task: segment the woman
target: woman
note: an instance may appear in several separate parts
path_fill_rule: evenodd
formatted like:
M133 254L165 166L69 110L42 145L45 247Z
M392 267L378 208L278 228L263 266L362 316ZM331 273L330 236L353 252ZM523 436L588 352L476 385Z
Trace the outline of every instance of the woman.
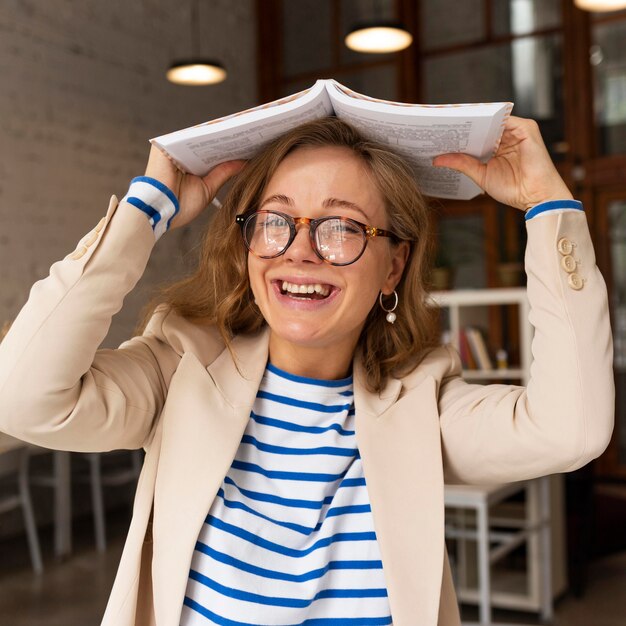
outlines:
M292 130L247 164L223 163L202 179L181 173L153 147L144 178L135 179L121 203L113 196L106 215L70 256L52 266L50 276L36 284L0 349L1 429L43 446L74 450L147 449L130 528L104 624L341 624L447 625L460 624L443 540L443 482L499 483L576 469L602 453L610 438L613 418L612 354L605 285L596 267L585 216L554 168L534 122L510 117L497 153L486 165L462 154L441 156L434 162L466 173L497 200L527 212L528 244L526 260L535 359L529 387L468 385L461 378L459 357L447 347L437 347L425 290L431 236L424 202L403 160L336 119L320 120ZM164 291L143 332L115 350L97 350L123 300L141 276L156 240L168 229L186 225L205 209L220 186L236 173L232 189L209 229L196 275Z

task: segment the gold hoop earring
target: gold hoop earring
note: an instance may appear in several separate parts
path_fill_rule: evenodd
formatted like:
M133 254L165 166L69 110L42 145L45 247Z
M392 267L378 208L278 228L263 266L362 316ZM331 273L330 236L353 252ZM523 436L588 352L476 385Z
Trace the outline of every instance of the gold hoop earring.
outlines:
M386 308L383 303L383 294L381 290L379 297L379 303L382 309L387 313L386 318L387 322L392 324L396 321L397 317L394 312L398 305L399 300L397 290L393 290L393 295L395 299L394 305L389 309Z

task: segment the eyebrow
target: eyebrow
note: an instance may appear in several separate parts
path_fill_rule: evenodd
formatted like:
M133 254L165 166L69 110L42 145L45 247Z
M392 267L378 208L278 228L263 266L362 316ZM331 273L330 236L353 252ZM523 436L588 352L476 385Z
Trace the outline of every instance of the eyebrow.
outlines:
M360 213L369 224L369 219L370 219L362 208L358 205L349 201L331 197L326 199L322 204L323 208L342 208L354 210ZM294 207L294 200L282 194L274 194L264 200L260 206L261 208L270 203L276 203L285 205L290 207Z

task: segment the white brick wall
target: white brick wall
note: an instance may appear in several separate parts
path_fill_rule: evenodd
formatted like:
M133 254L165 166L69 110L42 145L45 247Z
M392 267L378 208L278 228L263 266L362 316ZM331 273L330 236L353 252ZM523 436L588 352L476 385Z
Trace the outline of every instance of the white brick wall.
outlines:
M47 275L50 265L73 250L79 239L95 225L104 212L111 193L123 197L131 178L144 172L151 137L256 104L256 35L253 0L201 0L201 52L223 61L229 69L228 81L213 87L182 87L168 84L163 73L173 59L190 55L190 0L1 0L0 5L0 324L16 315L27 298L32 283ZM190 253L202 224L202 217L186 229L169 232L158 242L145 274L114 321L104 346L116 346L129 336L151 286L162 279L179 274L192 260Z

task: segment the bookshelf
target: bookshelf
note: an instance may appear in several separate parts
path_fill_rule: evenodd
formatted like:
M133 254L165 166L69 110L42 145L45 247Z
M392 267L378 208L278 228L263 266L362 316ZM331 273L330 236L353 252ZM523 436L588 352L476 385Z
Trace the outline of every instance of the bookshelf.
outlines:
M562 475L558 475L506 485L493 486L445 485L446 539L455 543L451 554L458 598L463 603L478 605L482 624L490 624L492 607L504 608L538 613L544 620L551 621L553 599L565 590L567 584L564 533L564 500ZM529 321L530 308L525 287L440 291L430 293L433 303L442 309L442 327L450 331L450 341L458 351L460 332L470 326L483 329L491 354L503 345L494 345L493 333L487 332L494 315L505 314L516 323L507 329L507 335L517 334L515 363L504 368L463 370L463 378L472 383L504 382L525 385L529 382L532 357L531 348L533 329ZM517 566L519 559L515 556L516 567L509 568L504 557L522 544L526 545L524 569L520 571ZM515 315L508 315L504 308L518 307ZM494 339L505 342L507 336Z
M525 385L528 381L532 356L531 352L532 328L528 321L529 309L525 288L521 287L505 288L443 291L431 293L431 297L438 306L448 311L448 325L451 335L452 344L459 350L459 338L461 330L469 324L480 326L488 325L488 319L486 315L486 307L510 305L515 305L519 306L518 325L518 330L520 341L520 362L517 367L497 368L489 370L483 369L465 369L462 376L467 380L476 381L503 380L517 380ZM477 307L483 310L476 311Z

